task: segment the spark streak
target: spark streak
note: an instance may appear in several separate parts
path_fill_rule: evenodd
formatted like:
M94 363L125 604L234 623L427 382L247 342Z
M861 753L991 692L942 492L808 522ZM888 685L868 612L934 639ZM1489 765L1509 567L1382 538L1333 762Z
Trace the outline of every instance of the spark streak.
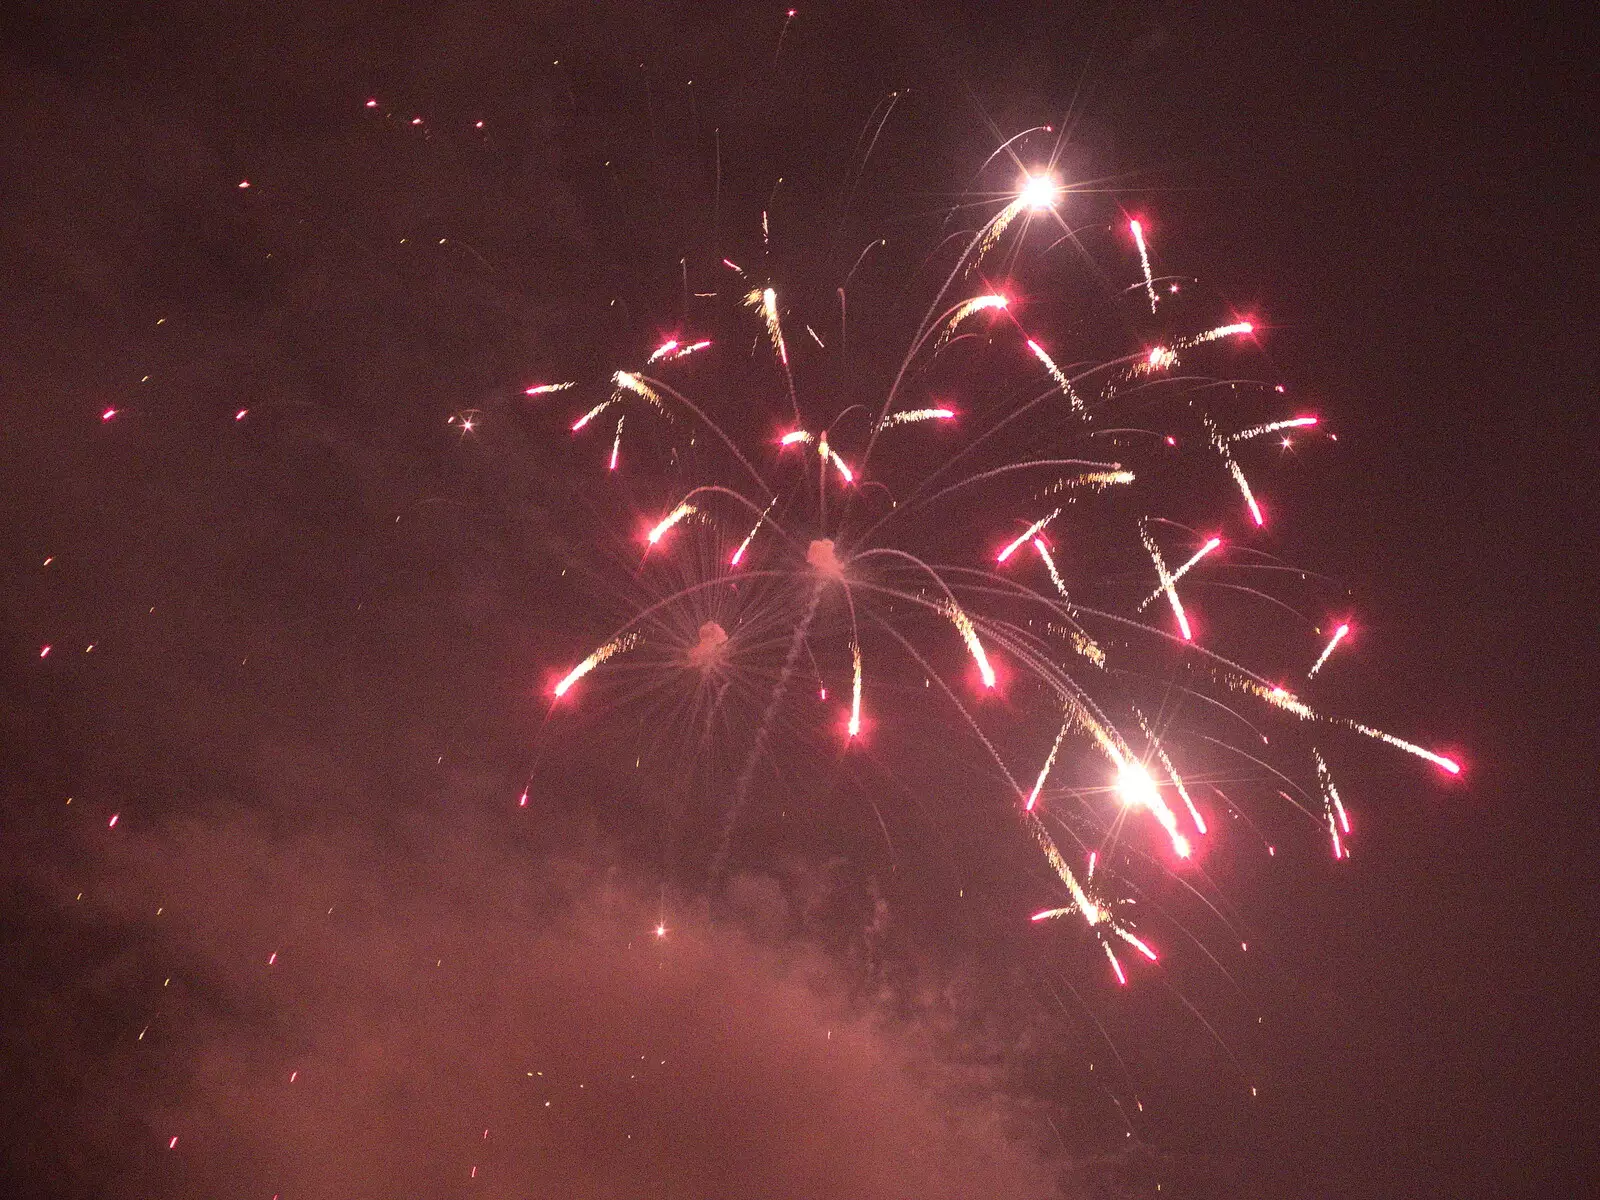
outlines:
M1313 678L1328 659L1334 650L1350 631L1349 623L1341 623L1336 629L1332 636L1308 672L1307 679Z
M1259 425L1228 435L1227 440L1231 442L1243 441L1287 429L1316 426L1320 419L1314 415L1281 420Z
M1037 342L1030 338L1026 341L1028 348L1046 369L1050 376L1070 402L1074 410L1081 411L1083 407L1081 400L1068 379L1051 357Z
M664 535L684 519L698 511L695 505L686 501L681 503L647 533L647 540L650 545L656 545Z
M1042 531L1060 512L1060 508L1056 508L1046 516L1037 520L1031 525L1018 537L1000 551L997 557L997 563L1005 563L1015 551Z
M1145 288L1148 298L1152 315L1157 312L1157 295L1154 287L1151 267L1146 244L1143 234L1141 222L1136 219L1130 221L1130 230L1138 249Z
M1073 722L1069 720L1064 722L1054 741L1025 804L1025 810L1031 812L1034 808L1044 785L1053 766L1061 745Z
M1214 550L1220 547L1222 543L1220 537L1212 537L1205 542L1198 551L1175 570L1171 572L1170 576L1138 605L1137 611L1142 611L1166 590L1169 582L1174 584L1186 574L1204 558Z
M952 601L946 601L942 608L961 636L978 668L985 687L994 689L997 678L971 619L963 609Z
M853 665L852 699L850 714L847 727L848 736L852 739L859 735L861 728L862 668L862 661L859 643L852 639L851 646Z
M1142 540L1154 563L1160 582L1160 590L1165 592L1178 624L1182 638L1186 641L1192 640L1192 631L1185 611L1175 589L1174 577L1168 570L1157 546L1147 527L1141 522L1140 531Z
M620 442L626 414L618 417L613 444L610 456L608 469L613 472L617 469L620 451Z
M1069 599L1067 589L1045 542L1041 538L1035 537L1031 542L1045 565L1051 581L1063 599Z
M564 696L571 687L589 673L612 657L633 648L639 640L639 635L633 632L623 634L600 646L555 685L554 694L557 699Z
M554 393L567 390L576 386L575 381L568 381L551 384L532 385L524 390L524 395L530 397Z
M923 408L925 409L904 410L887 415L878 424L878 429L886 429L902 425L932 420L949 420L955 417L955 412L947 408Z

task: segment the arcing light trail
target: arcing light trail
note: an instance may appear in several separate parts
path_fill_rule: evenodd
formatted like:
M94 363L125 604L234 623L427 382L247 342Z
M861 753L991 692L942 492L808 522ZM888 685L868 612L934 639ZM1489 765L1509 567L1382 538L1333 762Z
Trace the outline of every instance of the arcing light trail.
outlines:
M1071 377L1014 319L1019 302L996 290L967 289L980 262L1015 228L1020 258L1034 216L1049 218L1076 194L1046 174L1035 174L939 266L944 279L899 356L871 364L890 386L869 404L838 401L831 383L824 340L787 346L776 289L743 281L744 306L695 320L729 326L687 346L671 337L609 377L609 390L571 423L579 435L604 411L619 409L609 466L618 473L623 419L628 416L630 488L658 503L635 579L645 594L635 613L554 686L557 700L609 660L643 690L678 687L686 670L718 716L719 737L739 762L716 864L721 864L761 762L781 760L803 702L822 706L848 675L848 704L837 727L847 748L895 731L920 712L889 707L892 697L934 695L1005 786L1023 828L1051 871L1031 884L1065 891L1033 920L1076 915L1104 950L1119 982L1127 982L1117 943L1155 960L1118 894L1128 856L1109 854L1115 839L1152 836L1126 815L1146 812L1161 829L1162 861L1175 870L1212 831L1183 777L1216 777L1219 754L1260 765L1262 734L1240 745L1198 723L1211 709L1170 705L1170 678L1230 715L1229 691L1304 722L1371 737L1456 774L1456 761L1351 719L1324 715L1265 676L1202 644L1176 585L1224 544L1210 535L1173 570L1152 533L1167 508L1207 509L1189 518L1216 520L1218 458L1245 500L1250 524L1229 539L1247 538L1265 519L1239 461L1263 434L1315 423L1315 417L1270 420L1271 390L1209 389L1205 375L1169 373L1181 353L1202 363L1216 343L1255 332L1248 320L1167 333L1157 347L1124 344L1097 361L1077 349ZM709 350L697 380L719 375L718 347L750 340L750 313L757 319L755 372L776 371L765 397L782 396L791 410L780 427L747 415L756 402L743 379L705 396L670 381L684 356ZM1130 448L1131 465L1086 453L1103 416L1125 402L1138 405L1140 433L1153 421L1197 423L1202 470L1174 475L1170 434ZM1320 751L1271 775L1312 774L1337 855L1348 856L1349 818ZM966 699L947 634L953 626L977 672L975 695L1000 694L999 705ZM1046 496L1061 497L995 552L999 530ZM1047 529L1072 549L1072 595L1046 539ZM1145 299L1157 308L1142 227L1134 221ZM1143 623L1138 614L1164 596L1178 629ZM1057 842L1058 833L1082 848L1090 865L1080 881ZM1213 416L1219 393L1245 411L1225 413L1240 432L1224 435ZM869 350L852 345L848 374L864 378ZM1157 587L1128 598L1126 580L1147 577L1153 564ZM1224 604L1250 588L1216 589L1206 603ZM1027 357L1041 363L1052 385L1041 394ZM1342 625L1309 672L1313 677L1349 627ZM868 722L868 703L885 706L882 719ZM964 367L946 379L940 368L958 358ZM1100 846L1085 843L1082 828L1099 830Z

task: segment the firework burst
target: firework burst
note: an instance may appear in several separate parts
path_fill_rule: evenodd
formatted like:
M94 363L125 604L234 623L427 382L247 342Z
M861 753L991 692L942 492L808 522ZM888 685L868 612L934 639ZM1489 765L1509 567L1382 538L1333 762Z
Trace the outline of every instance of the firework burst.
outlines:
M1058 889L1034 922L1074 916L1101 946L1119 983L1128 981L1118 949L1158 958L1134 926L1112 850L1181 867L1212 833L1205 804L1237 805L1216 783L1219 762L1260 764L1261 720L1286 716L1375 738L1455 773L1454 760L1351 719L1326 716L1270 679L1278 664L1244 665L1251 643L1209 645L1190 608L1224 602L1205 585L1233 565L1219 534L1175 542L1164 514L1179 506L1224 521L1229 505L1194 479L1230 480L1245 500L1249 538L1265 521L1240 459L1259 435L1316 423L1259 411L1274 392L1262 384L1237 411L1219 410L1210 376L1172 371L1181 357L1222 353L1256 331L1249 320L1173 327L1155 348L1138 340L1063 367L1025 328L1024 290L971 287L985 257L1010 237L1021 269L1032 222L1082 198L1038 172L950 251L938 286L894 359L872 361L883 384L867 402L843 403L808 379L836 365L804 313L724 259L743 289L715 343L766 346L736 383L706 387L665 376L689 355L715 365L712 341L668 341L610 375L609 391L570 424L580 437L602 412L619 409L609 465L615 470L625 414L641 491L660 498L641 518L632 612L554 686L554 701L570 707L597 668L621 700L665 693L692 698L682 726L731 757L715 872L721 869L757 776L805 747L793 731L836 712L842 753L868 752L873 725L889 725L914 684L970 744L997 801L1009 804L1049 872L1035 886ZM1320 749L1279 770L1304 775L1338 857L1346 857L1350 822ZM1198 447L1198 469L1172 470L1174 437L1142 425L1189 423L1182 443ZM1144 231L1135 221L1142 299L1157 310ZM1164 596L1174 622L1147 623L1140 614ZM784 323L811 330L814 345L785 340ZM931 395L957 396L958 411Z

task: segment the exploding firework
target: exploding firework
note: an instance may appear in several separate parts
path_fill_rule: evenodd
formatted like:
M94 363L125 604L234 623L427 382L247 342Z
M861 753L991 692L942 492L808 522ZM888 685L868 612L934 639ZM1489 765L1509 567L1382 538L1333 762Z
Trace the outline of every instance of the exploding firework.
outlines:
M569 428L581 438L600 415L618 409L608 464L616 472L627 417L633 495L655 494L660 505L616 526L637 529L629 614L554 686L554 702L570 708L587 688L610 688L617 703L670 697L662 711L729 762L714 873L722 868L755 784L816 744L795 731L836 729L842 754L864 751L881 729L937 709L945 740L969 744L975 778L1008 805L1047 869L1032 886L1058 893L1032 920L1076 917L1126 983L1120 949L1158 958L1129 916L1133 890L1118 866L1136 858L1178 869L1214 835L1206 807L1235 811L1246 798L1223 791L1243 767L1306 781L1295 804L1330 832L1336 857L1346 857L1350 823L1322 751L1301 746L1299 763L1265 766L1261 722L1285 717L1375 738L1455 773L1454 760L1346 717L1326 716L1273 681L1279 663L1250 665L1252 639L1209 642L1210 609L1260 590L1219 583L1222 572L1243 570L1218 535L1197 536L1169 517L1178 508L1252 538L1266 521L1245 471L1258 436L1316 423L1271 412L1271 386L1218 388L1202 361L1255 334L1252 321L1195 319L1152 345L1131 333L1111 353L1052 356L1031 333L1026 288L977 287L982 266L1005 242L1007 260L1025 270L1032 227L1087 199L1044 172L1025 175L1013 194L949 251L896 356L853 368L883 381L866 401L809 382L837 370L824 341L778 287L722 259L739 277L739 294L704 321L729 327L714 343L751 346L751 364L705 383L713 340L670 341L618 368ZM1134 221L1142 308L1158 309L1143 229ZM1163 597L1172 620L1145 620L1143 612ZM839 346L846 346L844 288L839 286ZM1347 629L1343 625L1310 670L1313 676ZM1065 331L1038 329L1058 347L1071 343Z

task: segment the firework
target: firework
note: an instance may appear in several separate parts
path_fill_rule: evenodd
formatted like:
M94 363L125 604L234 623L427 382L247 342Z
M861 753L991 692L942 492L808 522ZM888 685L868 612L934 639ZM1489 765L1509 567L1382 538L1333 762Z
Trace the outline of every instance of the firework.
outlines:
M1130 222L1130 230L1138 250L1143 277L1143 281L1152 316L1156 313L1158 300L1154 285L1149 256L1140 221L1135 219Z
M881 364L888 388L870 404L834 402L835 384L816 387L786 346L783 322L810 330L801 302L784 312L776 291L723 260L745 282L717 342L751 338L772 348L769 367L794 419L749 445L751 397L742 388L701 398L639 371L615 370L607 393L573 423L579 433L613 405L646 414L642 433L629 424L633 486L657 488L660 517L648 528L638 609L555 687L557 698L609 659L635 651L610 671L631 675L640 691L680 686L685 667L719 728L744 730L721 740L737 756L713 872L720 871L760 766L777 756L801 702L821 706L848 681L848 703L837 717L846 747L913 718L891 708L913 675L1006 787L1024 832L1042 855L1059 902L1034 913L1036 922L1075 914L1103 949L1119 982L1128 982L1117 948L1158 957L1128 919L1121 863L1100 854L1119 838L1154 839L1164 864L1189 858L1209 828L1178 764L1223 755L1261 769L1262 790L1282 774L1206 714L1234 710L1205 688L1252 697L1274 713L1376 739L1457 773L1454 760L1348 718L1323 715L1260 672L1202 645L1176 585L1224 545L1222 535L1208 536L1172 569L1154 535L1166 509L1215 505L1213 492L1174 492L1166 464L1173 437L1136 437L1130 465L1087 452L1102 435L1146 435L1150 411L1203 424L1207 444L1245 500L1252 528L1265 520L1232 448L1267 433L1314 424L1315 418L1266 420L1260 411L1221 414L1239 432L1227 433L1197 399L1222 394L1188 363L1182 378L1170 372L1181 354L1202 364L1216 343L1255 332L1249 320L1166 331L1158 345L1123 345L1065 370L1011 319L977 342L962 333L977 315L1016 308L1004 294L964 284L987 254L1014 232L1019 263L1030 243L1028 213L1049 218L1070 193L1048 174L1031 174L991 217L947 252L953 258L898 358ZM1319 750L1313 767L1336 854L1345 855L1350 822ZM957 396L960 436L923 444L909 427L953 420L957 407L909 403L910 391ZM1046 539L1047 528L1085 546L1071 596ZM1062 498L993 551L1006 518L1044 496ZM642 365L665 366L712 343L661 342ZM1174 615L1178 637L1138 616L1163 596ZM1158 307L1141 225L1135 221L1144 299ZM1069 836L1089 854L1080 880L1056 838ZM977 678L964 686L948 635L953 627ZM1167 703L1180 668L1191 693L1211 706ZM1124 403L1144 417L1138 430L1105 424ZM1128 597L1126 581L1154 565L1156 588ZM1041 579L1011 561L1030 544L1045 569ZM1030 354L1050 378L1043 394L1019 366ZM1348 627L1342 626L1310 672L1314 675ZM619 413L610 462L615 468L623 423ZM954 358L967 365L950 379L939 373ZM973 702L1001 690L1004 705ZM762 231L763 262L777 249ZM1102 580L1093 564L1115 564Z
M1314 677L1328 659L1339 644L1350 633L1350 627L1348 623L1341 623L1335 630L1332 636L1307 673L1307 679Z

